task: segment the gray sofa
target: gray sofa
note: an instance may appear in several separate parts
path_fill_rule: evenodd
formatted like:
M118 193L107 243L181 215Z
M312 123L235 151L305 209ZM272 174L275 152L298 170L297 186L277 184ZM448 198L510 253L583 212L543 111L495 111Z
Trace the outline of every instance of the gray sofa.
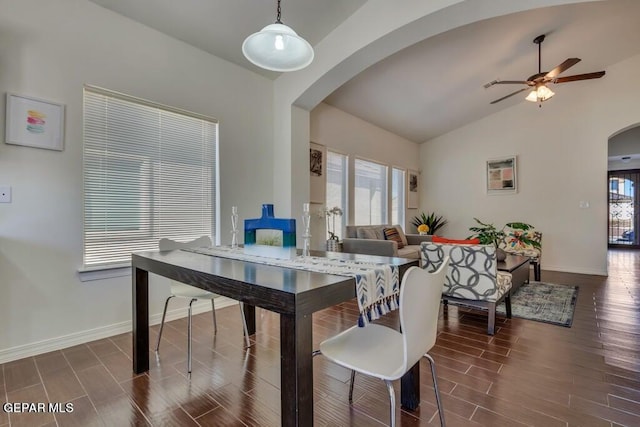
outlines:
M433 236L427 235L405 234L399 225L346 225L346 236L343 240L343 252L416 259L420 259L420 243L427 241L431 242ZM389 240L385 239L384 228L395 227L404 245L402 248L398 248L398 243L393 240Z

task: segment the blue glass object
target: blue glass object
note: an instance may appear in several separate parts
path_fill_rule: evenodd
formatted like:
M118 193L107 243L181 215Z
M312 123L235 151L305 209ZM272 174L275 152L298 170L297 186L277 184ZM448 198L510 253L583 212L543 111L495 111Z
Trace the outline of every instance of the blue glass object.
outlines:
M244 236L244 252L248 254L277 258L291 259L296 257L296 219L275 218L273 204L262 204L262 218L244 220L245 235Z

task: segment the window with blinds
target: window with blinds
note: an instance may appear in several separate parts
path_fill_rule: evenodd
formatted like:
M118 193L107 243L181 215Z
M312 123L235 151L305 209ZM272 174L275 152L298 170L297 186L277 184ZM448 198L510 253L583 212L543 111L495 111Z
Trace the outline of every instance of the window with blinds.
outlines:
M117 267L130 263L131 252L157 249L158 240L164 237L181 240L190 240L206 234L215 240L218 127L217 120L87 85L84 89L84 263L85 269Z

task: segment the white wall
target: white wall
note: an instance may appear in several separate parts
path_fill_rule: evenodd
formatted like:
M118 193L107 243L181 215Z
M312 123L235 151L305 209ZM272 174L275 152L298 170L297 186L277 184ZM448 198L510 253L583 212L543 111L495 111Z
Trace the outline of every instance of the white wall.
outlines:
M126 328L131 318L131 293L130 276L82 283L76 273L82 262L82 86L87 83L218 118L220 122L220 151L221 209L224 214L221 219L222 242L230 241L230 207L237 204L241 217L257 217L260 213L260 204L271 200L273 175L271 161L273 146L273 83L251 72L172 39L84 0L0 0L0 93L13 92L66 104L65 147L63 152L0 144L0 185L12 185L14 202L0 206L0 363L51 345L58 337L69 342ZM164 291L152 286L151 314L160 312ZM4 117L4 102L0 102L0 117Z
M375 161L399 168L417 170L419 166L419 145L327 104L321 103L311 111L311 141L325 146L335 151L349 156L350 181L353 182L353 166L355 157ZM325 236L325 223L316 219L312 235ZM405 213L406 223L410 225L410 219L417 214L417 209L407 209ZM322 249L324 239L312 239L314 248ZM349 222L353 224L353 214ZM320 206L313 205L314 209ZM344 237L341 232L340 237Z
M625 130L609 139L608 146L608 154L609 158L608 167L609 171L617 170L640 169L640 124ZM632 158L625 162L620 159L620 156L629 156Z
M449 220L447 234L453 237L466 237L475 217L500 225L510 221L523 221L535 225L543 234L542 269L606 275L607 227L607 141L611 135L640 121L640 105L637 101L640 83L636 77L640 72L640 54L610 67L602 80L570 83L553 87L557 95L541 107L524 101L512 108L505 110L427 142L421 146L422 182L421 204L437 210ZM490 196L485 193L485 159L513 154L518 156L518 193L514 195ZM580 201L589 202L590 207L584 210L579 207Z

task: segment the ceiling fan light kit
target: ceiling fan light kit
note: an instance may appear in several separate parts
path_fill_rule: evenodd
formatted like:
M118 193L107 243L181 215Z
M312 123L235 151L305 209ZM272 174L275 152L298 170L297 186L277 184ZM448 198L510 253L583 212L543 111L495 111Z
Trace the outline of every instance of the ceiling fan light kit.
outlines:
M529 95L525 99L528 101L541 103L549 99L555 95L555 93L547 87L542 85L537 88L531 91Z
M569 58L559 65L547 73L541 71L541 44L545 39L545 35L539 35L533 41L538 47L538 73L531 76L526 80L506 80L502 81L498 79L492 81L484 85L485 89L497 84L523 84L528 86L489 103L494 104L526 90L530 87L534 88L525 99L532 102L536 102L540 104L554 96L556 94L546 86L551 83L555 84L583 80L599 78L605 75L605 71L595 72L563 77L557 76L582 60L578 58Z
M309 43L291 28L281 22L281 15L280 0L277 0L277 18L275 23L266 26L262 30L247 37L243 43L242 50L245 57L253 64L268 70L280 72L296 71L305 68L313 61L314 55L313 49Z

